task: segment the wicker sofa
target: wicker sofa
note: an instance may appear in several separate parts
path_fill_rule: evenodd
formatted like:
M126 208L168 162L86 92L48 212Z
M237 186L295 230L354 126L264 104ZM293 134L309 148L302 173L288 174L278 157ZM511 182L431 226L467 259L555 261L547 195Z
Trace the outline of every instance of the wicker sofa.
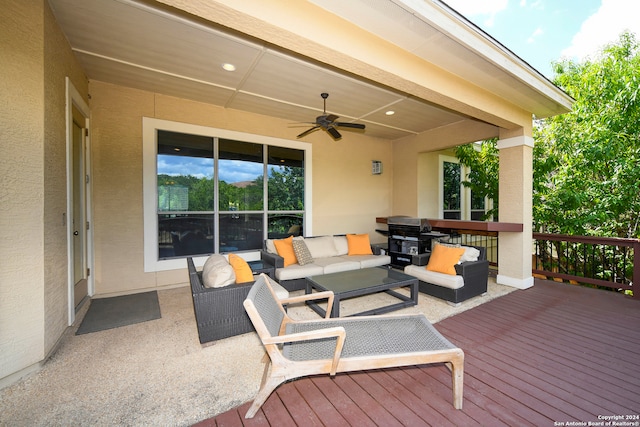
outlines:
M200 343L204 343L254 331L254 327L245 310L243 304L254 282L249 282L213 288L203 286L202 271L197 271L192 258L188 256L187 263L196 321ZM285 296L279 294L280 298Z
M284 258L279 255L273 245L273 240L266 240L261 251L261 260L275 266L275 278L280 285L289 291L305 290L306 282L305 277L386 265L390 264L391 260L389 256L380 254L378 249L372 247L372 254L366 255L349 255L348 238L344 235L329 236L301 237L295 238L304 240L313 258L313 262L303 265L297 263L284 267Z
M489 267L489 263L486 257L486 248L481 247L469 246L476 249L480 252L476 261L468 261L454 265L456 275L452 276L447 274L436 272L426 270L425 266L409 265L405 267L404 272L419 279L419 291L426 294L442 299L448 302L452 305L457 305L468 299L485 294L487 290ZM428 257L424 262L428 262Z

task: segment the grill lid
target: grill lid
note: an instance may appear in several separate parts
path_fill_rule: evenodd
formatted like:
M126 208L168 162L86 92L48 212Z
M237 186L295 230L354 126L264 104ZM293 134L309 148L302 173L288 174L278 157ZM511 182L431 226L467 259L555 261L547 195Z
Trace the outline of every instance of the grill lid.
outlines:
M418 218L406 216L392 216L387 219L387 226L406 226L419 228L420 232L431 232L431 225L427 218Z

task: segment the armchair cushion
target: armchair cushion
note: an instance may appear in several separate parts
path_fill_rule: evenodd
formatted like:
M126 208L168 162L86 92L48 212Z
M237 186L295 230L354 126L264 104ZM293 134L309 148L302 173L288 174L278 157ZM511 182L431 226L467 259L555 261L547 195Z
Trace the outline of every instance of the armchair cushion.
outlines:
M456 275L455 266L460 260L466 249L445 246L437 244L434 247L428 263L426 267L426 270L443 273L451 275Z
M236 277L233 267L229 263L224 256L217 254L212 254L206 261L203 267L202 273L203 285L209 288L214 288L223 287L235 283Z
M236 282L239 283L253 282L254 280L253 274L249 265L244 259L237 255L233 254L229 254L229 263L232 267L234 271L236 278Z
M419 279L420 281L452 289L460 289L465 285L463 275L456 275L444 274L437 272L426 270L423 266L407 265L404 270L405 274L413 276Z

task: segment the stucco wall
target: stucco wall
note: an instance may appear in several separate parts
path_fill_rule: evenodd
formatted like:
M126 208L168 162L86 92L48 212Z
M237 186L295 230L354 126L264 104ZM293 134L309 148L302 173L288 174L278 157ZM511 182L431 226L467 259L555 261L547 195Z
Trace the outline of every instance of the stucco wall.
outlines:
M95 284L96 295L109 295L187 283L186 269L151 273L144 273L142 150L142 116L293 140L300 129L289 126L288 121L215 106L96 81L90 81L92 119L93 205L94 210ZM316 132L304 140L313 144L313 186L312 199L313 213L312 234L355 233L370 233L372 241L384 241L384 237L375 232L375 217L390 215L393 170L392 149L388 141L346 132L342 140L334 141L323 132ZM383 175L371 175L371 160L383 160Z
M65 77L68 77L77 90L86 100L88 82L65 37L56 22L50 9L47 5L44 9L44 89L45 93L44 124L45 133L44 154L44 253L45 284L44 289L44 339L47 352L53 348L68 324L68 283L67 230L63 216L67 209L67 173L66 169L67 157L66 134L66 90Z
M44 298L43 225L44 117L43 51L44 47L42 2L10 2L0 9L0 50L4 59L0 62L0 92L2 96L0 111L2 155L0 161L4 184L0 188L0 228L4 232L0 241L0 336L0 379L41 360L44 354L43 330L44 312Z
M438 199L436 191L434 199L427 199L424 192L429 190L430 186L421 181L426 179L437 180L437 168L435 172L431 167L435 163L421 157L421 153L427 153L451 148L460 145L498 136L498 128L487 124L475 121L464 121L447 126L435 129L416 136L407 137L394 142L394 151L393 208L392 215L403 215L429 217L437 217L437 208L435 216L425 203L436 203ZM434 165L437 167L437 160Z
M66 201L65 75L71 77L81 94L86 94L87 83L55 21L46 0L9 3L0 8L0 49L4 58L0 63L0 91L3 101L0 106L0 142L3 154L0 159L3 181L0 191L0 228L4 231L0 242L0 387L13 376L24 374L38 367L56 345L68 324L67 286L66 229L63 224Z

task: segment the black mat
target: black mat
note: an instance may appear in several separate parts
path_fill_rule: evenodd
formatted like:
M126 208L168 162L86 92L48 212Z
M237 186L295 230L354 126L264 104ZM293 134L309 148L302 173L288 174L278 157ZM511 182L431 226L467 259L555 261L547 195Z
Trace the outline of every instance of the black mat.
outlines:
M138 323L161 318L160 308L156 291L142 293L115 297L92 300L89 308L81 324L76 333L78 335L105 330Z

